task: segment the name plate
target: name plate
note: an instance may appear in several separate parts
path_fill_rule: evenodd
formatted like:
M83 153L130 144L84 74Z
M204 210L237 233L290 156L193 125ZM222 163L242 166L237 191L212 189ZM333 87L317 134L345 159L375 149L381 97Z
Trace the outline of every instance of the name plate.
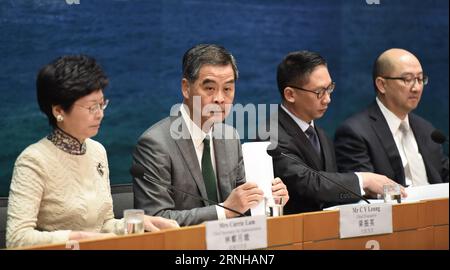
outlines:
M382 203L380 204L371 204L363 205L359 204L355 205L348 205L340 206L340 238L346 238L371 235L393 233L392 214L392 205Z
M208 250L241 250L248 249L267 248L267 217L262 215L260 216L245 217L230 219L206 222L206 245Z

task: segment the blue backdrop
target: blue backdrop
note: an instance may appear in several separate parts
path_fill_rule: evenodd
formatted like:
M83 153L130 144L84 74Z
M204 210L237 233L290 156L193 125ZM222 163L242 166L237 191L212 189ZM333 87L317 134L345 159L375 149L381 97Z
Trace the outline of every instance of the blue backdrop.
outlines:
M128 172L133 147L139 135L151 125L168 114L172 105L181 101L180 95L181 57L187 49L198 43L218 43L230 50L236 57L241 76L237 84L236 103L279 103L275 77L276 66L287 52L303 49L317 51L328 60L330 72L337 85L330 108L320 123L332 138L338 124L351 114L363 108L373 100L374 92L371 81L371 68L375 57L387 48L398 47L408 49L417 55L430 79L417 113L432 121L435 126L448 134L449 68L448 63L449 19L448 0L379 0L380 4L368 5L365 0L276 0L271 1L247 0L226 0L222 1L198 0L177 1L173 0L81 0L79 5L68 5L65 0L1 0L0 5L0 127L0 196L7 196L14 161L25 147L45 136L50 131L46 119L39 111L35 95L35 77L39 68L60 55L85 53L94 57L103 65L112 82L105 93L111 101L97 139L107 148L113 183L131 182Z

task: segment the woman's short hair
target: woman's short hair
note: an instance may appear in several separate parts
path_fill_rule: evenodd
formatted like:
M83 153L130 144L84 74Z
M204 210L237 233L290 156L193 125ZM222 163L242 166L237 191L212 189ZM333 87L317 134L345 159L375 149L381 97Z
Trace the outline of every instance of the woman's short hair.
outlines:
M104 90L108 84L108 78L100 66L94 58L84 55L69 55L60 57L41 68L38 74L36 82L38 105L39 103L40 110L46 114L50 124L54 127L56 126L56 120L52 112L52 106L60 105L64 111L69 112L75 101L98 90Z

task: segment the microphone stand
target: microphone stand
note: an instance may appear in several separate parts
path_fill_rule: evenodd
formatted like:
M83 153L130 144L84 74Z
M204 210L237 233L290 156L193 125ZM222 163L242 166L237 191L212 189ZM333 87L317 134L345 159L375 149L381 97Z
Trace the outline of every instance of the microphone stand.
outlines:
M358 198L365 201L368 205L369 204L371 203L365 198L359 194L356 193L350 189L339 183L331 179L310 167L305 165L305 164L298 159L290 156L282 152L277 153L280 155L288 158L295 161L305 168L306 168L334 184L342 188L342 189L347 191ZM275 154L271 152L274 150L269 150L267 151L270 156L272 156Z
M241 217L245 217L246 215L235 210L227 207L209 199L204 198L177 188L172 185L163 183L162 182L150 177L145 174L144 173L143 178L157 185L161 186L170 190L174 190L180 192L189 196L193 198L201 200L206 201L211 204L216 205L232 212L237 214Z

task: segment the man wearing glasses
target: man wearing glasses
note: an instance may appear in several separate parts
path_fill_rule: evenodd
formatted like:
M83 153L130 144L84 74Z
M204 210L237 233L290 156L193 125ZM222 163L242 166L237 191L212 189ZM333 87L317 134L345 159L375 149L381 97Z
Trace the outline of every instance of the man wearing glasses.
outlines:
M441 145L432 141L431 134L435 129L430 122L410 112L418 106L424 87L428 82L428 78L424 73L420 62L412 53L402 49L389 49L381 54L376 60L373 70L373 80L377 95L376 100L369 107L346 120L338 129L335 136L336 152L338 166L340 171L351 171L358 170L379 173L387 176L404 186L415 186L446 182L449 182L449 159L443 153Z
M271 141L282 154L274 157L274 176L282 178L289 191L290 200L285 206L285 212L289 214L319 210L333 205L356 202L358 198L339 186L331 182L325 177L346 187L358 195L373 194L382 194L382 186L393 181L384 176L372 173L337 173L333 142L326 136L325 132L316 125L314 120L321 118L325 113L331 101L331 94L335 87L328 71L325 59L316 53L307 51L289 53L278 66L277 75L278 86L282 99L278 112L277 129L278 135L271 128Z

